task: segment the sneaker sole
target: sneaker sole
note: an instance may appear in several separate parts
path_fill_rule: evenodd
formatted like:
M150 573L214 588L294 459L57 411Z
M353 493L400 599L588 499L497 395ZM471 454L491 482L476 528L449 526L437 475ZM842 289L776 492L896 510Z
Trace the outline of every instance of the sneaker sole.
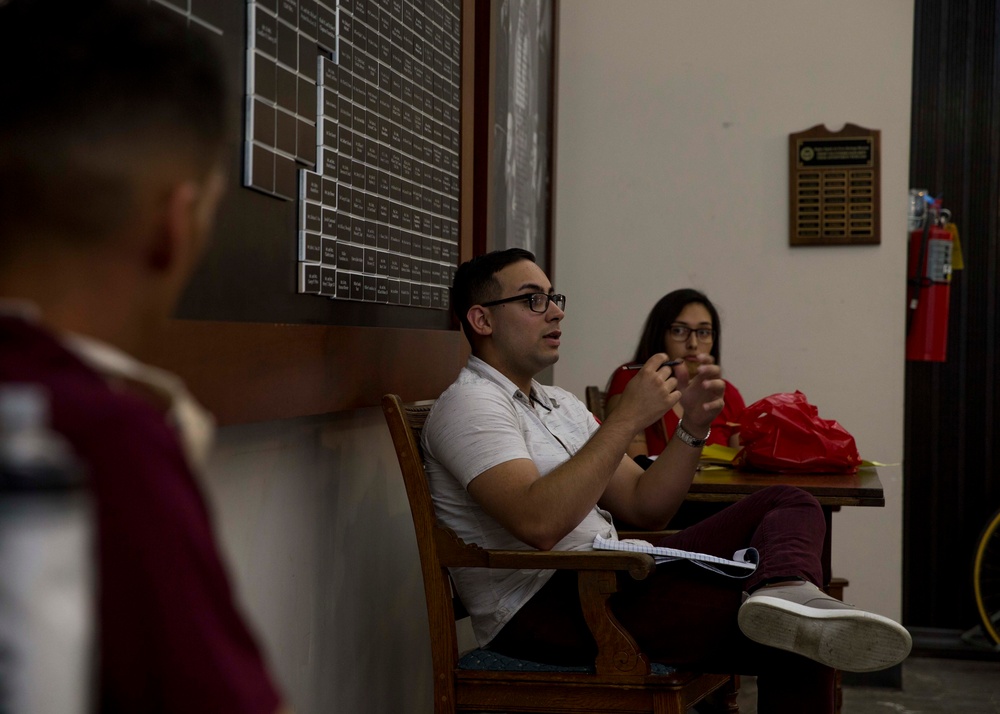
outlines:
M905 628L888 618L870 612L850 610L824 610L807 607L782 599L759 595L748 600L738 612L738 625L749 640L799 654L839 670L851 672L868 672L888 668L904 660L910 652L912 640Z

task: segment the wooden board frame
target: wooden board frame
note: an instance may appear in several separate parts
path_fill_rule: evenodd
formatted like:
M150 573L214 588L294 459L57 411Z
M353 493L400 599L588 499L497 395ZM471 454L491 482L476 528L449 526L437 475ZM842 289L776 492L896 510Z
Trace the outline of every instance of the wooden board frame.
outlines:
M477 104L485 119L477 134L476 155L490 158L478 164L477 189L481 201L475 216L476 236L484 236L484 251L514 247L504 237L496 235L499 224L497 211L502 209L506 197L497 184L498 169L496 157L505 153L497 143L498 132L493 125L505 123L502 107L498 107L498 77L507 77L512 70L510 57L500 46L502 35L498 22L499 10L507 0L490 0L488 12L482 11L477 14L476 43L479 48L490 48L487 55L480 54L476 82ZM545 116L539 118L539 124L544 126L547 139L545 153L547 162L546 209L543 224L539 226L539 244L533 248L539 263L554 282L555 200L556 191L553 179L556 169L555 137L557 122L557 107L559 20L560 0L550 0L551 6L549 30L552 42L548 55L537 46L530 49L537 55L538 69L549 76L535 80L547 83L549 97Z

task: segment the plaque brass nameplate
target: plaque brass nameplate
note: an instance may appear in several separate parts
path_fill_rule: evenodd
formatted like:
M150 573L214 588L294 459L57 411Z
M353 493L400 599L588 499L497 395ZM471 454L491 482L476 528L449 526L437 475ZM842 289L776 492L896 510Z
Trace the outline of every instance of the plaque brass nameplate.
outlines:
M840 132L830 132L823 124L789 135L789 193L790 197L789 240L790 246L880 244L880 132L847 123Z

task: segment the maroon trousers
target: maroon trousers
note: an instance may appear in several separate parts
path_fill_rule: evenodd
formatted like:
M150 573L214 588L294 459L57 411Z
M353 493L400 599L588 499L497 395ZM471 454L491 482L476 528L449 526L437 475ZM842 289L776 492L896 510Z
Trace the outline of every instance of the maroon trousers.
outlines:
M833 670L803 657L752 642L739 631L736 616L745 591L752 592L757 586L776 579L801 578L822 586L821 555L825 537L825 520L820 506L812 495L791 486L773 486L754 494L663 540L657 544L729 558L740 548L753 547L759 551L760 565L754 574L743 580L727 578L684 561L661 564L646 580L634 581L627 575L619 576L619 592L610 600L615 614L651 660L684 668L758 676L758 710L764 714L813 712L821 714L833 712L834 682ZM597 652L579 606L575 573L561 570L521 609L488 646L506 655L537 661L564 664L590 664Z

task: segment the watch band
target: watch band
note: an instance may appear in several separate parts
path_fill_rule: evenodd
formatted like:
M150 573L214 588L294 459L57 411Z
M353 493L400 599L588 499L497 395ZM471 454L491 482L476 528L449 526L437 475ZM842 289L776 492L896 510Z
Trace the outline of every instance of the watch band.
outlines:
M711 433L711 427L706 433L704 438L698 438L694 436L683 427L683 420L680 419L674 434L687 445L697 448L703 447Z

